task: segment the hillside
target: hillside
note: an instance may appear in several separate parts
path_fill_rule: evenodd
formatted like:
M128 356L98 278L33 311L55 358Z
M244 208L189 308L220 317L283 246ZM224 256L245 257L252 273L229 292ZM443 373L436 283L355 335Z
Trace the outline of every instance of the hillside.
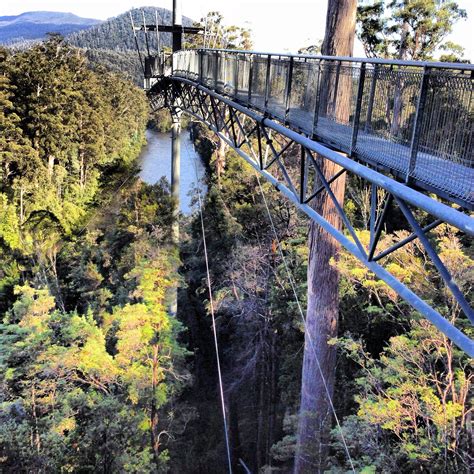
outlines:
M135 50L135 44L133 35L131 29L129 11L110 19L89 29L71 34L67 39L70 44L81 48L122 51L127 50ZM141 11L144 11L147 23L155 24L155 12L158 12L159 24L171 24L172 18L172 14L170 10L162 8L152 7L141 7L143 8L130 10L137 26L143 23ZM162 46L171 46L171 35L167 33L160 35L160 42ZM149 35L150 49L156 49L157 45L157 39L155 33ZM191 26L194 22L189 18L183 16L183 26ZM143 35L139 34L140 46L145 51L145 44Z
M71 34L66 38L69 44L83 49L91 63L103 66L114 72L120 72L138 85L143 86L143 72L140 65L130 22L130 14L128 11L118 16L110 19L105 22L88 29ZM143 23L141 10L145 12L146 23L155 24L155 12L158 12L159 24L171 24L172 18L171 11L163 8L147 7L131 10L136 25ZM171 34L160 34L160 47L171 47ZM157 51L157 38L155 33L150 33L149 38L149 45L152 52ZM147 50L143 33L138 33L139 44L142 52ZM184 17L182 22L186 27L194 24L190 18Z
M35 12L27 12L14 16L0 16L0 43L7 44L12 44L27 40L36 40L43 39L47 34L52 32L67 35L71 33L86 29L99 24L100 20L84 18L78 16L71 13L54 12L44 11L39 11Z

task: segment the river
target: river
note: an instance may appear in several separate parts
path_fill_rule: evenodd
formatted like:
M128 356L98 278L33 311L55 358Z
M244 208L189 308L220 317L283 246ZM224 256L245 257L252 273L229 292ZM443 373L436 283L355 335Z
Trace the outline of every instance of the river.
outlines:
M147 144L143 149L139 158L141 169L139 176L142 180L148 184L154 184L164 177L170 182L171 178L171 133L161 133L148 129L146 132ZM198 187L203 195L207 192L207 188L205 184L205 168L199 155L195 150L188 130L183 130L181 137L181 152L180 209L183 214L188 215L193 212L192 200L193 198L193 191ZM198 178L196 181L196 169Z

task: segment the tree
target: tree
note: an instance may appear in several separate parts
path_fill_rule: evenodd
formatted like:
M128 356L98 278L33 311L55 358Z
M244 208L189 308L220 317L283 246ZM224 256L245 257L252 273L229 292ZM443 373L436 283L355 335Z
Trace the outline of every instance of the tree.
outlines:
M357 17L358 23L357 33L364 46L367 57L376 57L419 60L430 60L439 49L449 50L455 53L458 51L458 46L451 42L443 43L452 30L453 25L460 20L466 18L466 11L460 8L456 2L452 1L430 0L369 0L358 7Z
M303 473L318 472L324 469L326 456L328 449L328 436L332 418L329 398L333 395L336 357L335 348L329 345L327 341L337 335L338 312L339 308L338 297L339 272L331 263L332 258L337 260L340 247L336 240L314 223L311 223L309 240L308 287L308 297L305 340L297 450L295 461L295 473ZM352 56L355 33L356 9L357 4L356 0L331 0L328 4L325 36L322 47L322 55ZM334 204L328 195L321 195L314 204L316 210L335 227L340 229L342 224ZM334 104L334 114L342 119L348 119L348 99L351 88L342 86ZM340 170L339 166L330 161L319 157L318 163L326 177L333 176ZM345 178L341 177L333 184L332 189L339 202L343 202L345 187ZM330 95L331 81L327 85L326 97Z
M443 60L459 58L459 46L449 41L443 44L446 37L452 30L453 25L461 19L466 18L466 11L459 8L458 4L452 1L430 0L376 0L363 5L358 8L358 37L362 41L367 57L395 58L401 60L431 60L438 50L446 51ZM404 96L405 86L411 82L397 73L395 84L393 103L393 113L390 128L391 135L400 136L402 127L402 111L410 99Z
M228 26L223 23L224 17L219 11L211 11L202 19L194 25L204 28L205 34L192 36L186 46L194 48L201 47L225 49L233 49L250 50L252 47L251 32L249 29L233 25Z

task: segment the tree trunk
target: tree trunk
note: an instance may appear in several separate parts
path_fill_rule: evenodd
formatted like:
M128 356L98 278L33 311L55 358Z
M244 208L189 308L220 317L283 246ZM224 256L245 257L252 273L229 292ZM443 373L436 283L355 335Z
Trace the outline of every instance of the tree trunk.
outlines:
M295 474L321 472L326 468L329 434L332 418L331 409L324 381L331 397L334 391L334 378L336 358L335 348L327 344L328 339L337 336L338 309L339 305L338 294L339 273L331 263L331 259L337 259L340 248L339 244L320 227L312 222L309 237L308 287L307 327L305 342L302 378L301 401L295 464ZM322 48L322 55L352 56L354 40L357 0L329 0L327 15L325 39ZM336 99L333 104L327 103L337 120L347 121L349 113L349 100L351 92L350 75L340 75ZM314 209L339 230L342 224L333 202L327 193L323 193L314 201ZM340 170L339 166L319 156L318 163L327 178L332 176ZM332 184L332 189L339 202L343 203L345 187L344 174ZM324 86L329 89L327 96L331 98L331 89L336 89L331 80ZM318 367L319 360L321 372Z
M155 395L158 384L158 346L154 344L153 348L152 371L152 388L150 416L151 427L150 436L151 446L155 464L158 470L160 469L160 465L159 456L160 440L158 422L159 422L158 409L156 402L156 395Z
M48 158L48 177L51 179L53 175L54 166L55 162L55 157L51 155L49 155Z
M215 164L218 183L219 188L221 187L220 180L225 168L226 162L226 153L228 148L228 144L223 140L219 137L219 143L215 153L216 153L216 159Z
M239 468L238 464L238 460L242 455L241 450L241 446L239 424L239 404L234 393L230 393L229 398L229 424L230 438L232 449L233 456L232 457L232 469L237 472Z

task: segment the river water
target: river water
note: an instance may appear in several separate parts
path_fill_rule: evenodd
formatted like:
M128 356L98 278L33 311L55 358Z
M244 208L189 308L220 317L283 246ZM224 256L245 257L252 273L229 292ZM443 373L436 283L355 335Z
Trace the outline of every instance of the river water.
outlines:
M183 130L181 136L181 172L180 187L180 209L183 214L188 215L193 212L192 200L196 193L196 189L200 189L202 196L207 192L207 188L205 184L205 168L199 155L195 150L188 130ZM140 154L139 161L141 169L139 176L142 180L148 184L154 184L164 177L170 182L171 178L171 133L160 133L149 129L146 131L147 143Z

